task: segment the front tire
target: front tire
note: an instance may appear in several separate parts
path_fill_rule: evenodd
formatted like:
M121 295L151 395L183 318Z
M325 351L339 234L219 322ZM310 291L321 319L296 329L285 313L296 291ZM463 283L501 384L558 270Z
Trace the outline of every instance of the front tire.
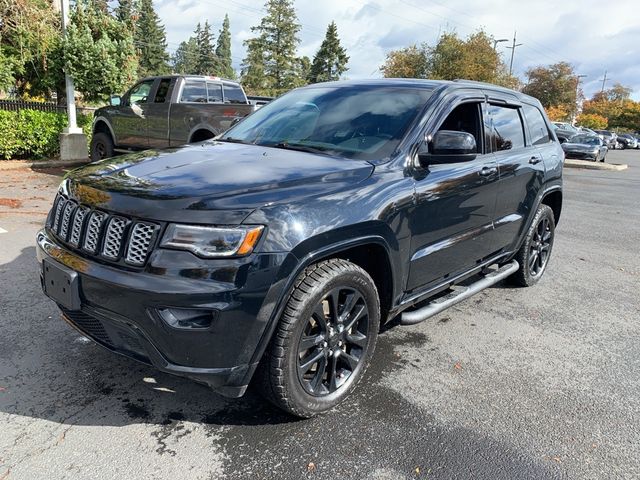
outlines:
M552 208L542 203L538 208L526 236L523 244L514 258L519 262L519 269L509 279L517 285L525 287L534 285L539 281L547 267L553 245L555 234L555 222Z
M298 278L270 344L257 373L259 387L266 398L280 408L298 417L309 418L329 411L349 395L363 376L375 349L380 322L380 306L376 285L365 270L343 259L331 259L309 266Z
M112 157L114 154L114 143L111 137L108 133L101 132L97 132L92 136L90 152L91 156L91 161L96 161L101 160Z

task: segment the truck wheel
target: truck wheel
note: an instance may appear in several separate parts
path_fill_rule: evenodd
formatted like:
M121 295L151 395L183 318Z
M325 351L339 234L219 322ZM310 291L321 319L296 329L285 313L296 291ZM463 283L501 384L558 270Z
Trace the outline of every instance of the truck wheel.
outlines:
M523 244L514 258L519 262L519 269L510 278L515 284L523 287L535 285L540 279L544 273L553 247L555 228L555 222L552 209L548 205L541 204L538 208Z
M258 385L266 398L280 408L299 417L309 418L326 412L342 401L354 388L363 375L371 359L376 343L380 320L380 306L376 286L366 271L350 262L340 259L331 259L309 266L297 280L276 330L258 371Z
M91 151L91 160L96 161L112 157L114 154L114 144L112 139L110 135L106 133L102 132L97 132L92 136L90 153Z

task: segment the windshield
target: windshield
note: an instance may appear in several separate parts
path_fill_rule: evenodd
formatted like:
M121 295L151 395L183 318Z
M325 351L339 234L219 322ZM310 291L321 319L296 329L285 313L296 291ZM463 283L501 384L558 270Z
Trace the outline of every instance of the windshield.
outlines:
M432 93L431 89L357 85L347 86L337 86L325 85L295 90L266 105L223 134L219 140L254 144L279 148L288 148L364 160L386 158L393 153L411 123L421 110Z
M570 142L573 143L583 144L590 145L599 145L600 142L598 137L591 135L576 135L572 137L571 136Z

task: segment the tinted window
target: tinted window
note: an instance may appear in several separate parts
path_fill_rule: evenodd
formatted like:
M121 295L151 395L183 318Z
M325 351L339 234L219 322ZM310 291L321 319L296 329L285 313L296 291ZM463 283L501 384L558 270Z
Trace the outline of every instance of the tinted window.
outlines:
M512 108L494 105L490 105L488 110L492 125L495 138L495 145L497 150L510 150L525 147L523 125L517 108Z
M366 159L384 159L393 153L408 128L421 110L432 93L430 89L357 85L353 86L326 86L308 87L292 91L267 104L227 131L222 139L281 148L303 148L349 158Z
M477 103L468 103L457 106L448 116L437 131L447 130L452 131L457 131L469 133L474 136L476 143L476 153L482 153L482 132L480 111L480 105Z
M222 96L222 86L219 84L207 82L208 100L209 103L222 102L223 97Z
M224 94L226 103L246 103L246 99L244 94L242 90L239 86L235 85L224 84Z
M185 85L182 92L181 98L181 102L202 103L207 103L207 92L206 87L204 81L186 81Z
M165 103L169 89L171 83L171 79L162 79L159 84L154 100L154 103Z
M592 135L579 134L570 138L568 142L590 145L600 145L601 143L600 138Z
M131 89L129 96L129 104L143 103L147 102L150 91L153 84L153 80L148 80L140 83Z
M532 143L534 145L538 145L548 143L550 140L548 129L544 118L541 112L535 107L527 105L524 105L523 109L528 125Z

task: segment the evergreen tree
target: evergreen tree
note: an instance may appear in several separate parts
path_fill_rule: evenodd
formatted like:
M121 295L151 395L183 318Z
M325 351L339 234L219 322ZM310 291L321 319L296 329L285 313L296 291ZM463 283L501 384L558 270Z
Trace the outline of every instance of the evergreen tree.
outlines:
M191 37L186 41L181 42L174 55L173 60L173 68L174 72L184 74L198 74L199 70L198 45L195 37Z
M197 74L204 75L215 75L217 72L217 68L218 64L214 45L214 36L211 32L211 27L207 19L202 27L200 23L199 23L196 29L196 39L198 50L198 65Z
M340 44L337 29L335 22L331 22L327 29L325 38L314 58L311 67L308 79L312 83L338 80L343 73L348 70L346 66L349 59L344 48Z
M264 49L259 37L245 41L244 43L247 48L247 55L242 64L241 76L241 80L245 88L249 93L257 95L262 94L272 94L273 92L269 91L269 86L266 80L265 74Z
M139 76L141 77L164 74L169 71L168 65L169 57L167 50L167 46L165 30L153 6L152 0L140 0L138 15L135 31L135 38L136 44L139 54Z
M132 31L135 26L135 22L136 10L135 0L119 0L118 5L115 10L115 15L117 20L123 23Z
M253 45L255 55L259 46L263 53L263 63L265 82L271 93L277 94L292 88L300 83L299 74L299 60L296 56L297 47L300 41L298 34L301 28L293 5L293 0L267 0L266 6L267 14L262 19L260 25L250 29L257 34L257 38L251 39L245 42L248 48ZM250 59L248 54L245 60L246 65L253 64L256 59Z
M218 74L224 78L233 79L235 78L235 72L232 66L231 49L231 43L230 24L228 15L226 13L225 16L222 27L219 34L215 53L218 61Z

